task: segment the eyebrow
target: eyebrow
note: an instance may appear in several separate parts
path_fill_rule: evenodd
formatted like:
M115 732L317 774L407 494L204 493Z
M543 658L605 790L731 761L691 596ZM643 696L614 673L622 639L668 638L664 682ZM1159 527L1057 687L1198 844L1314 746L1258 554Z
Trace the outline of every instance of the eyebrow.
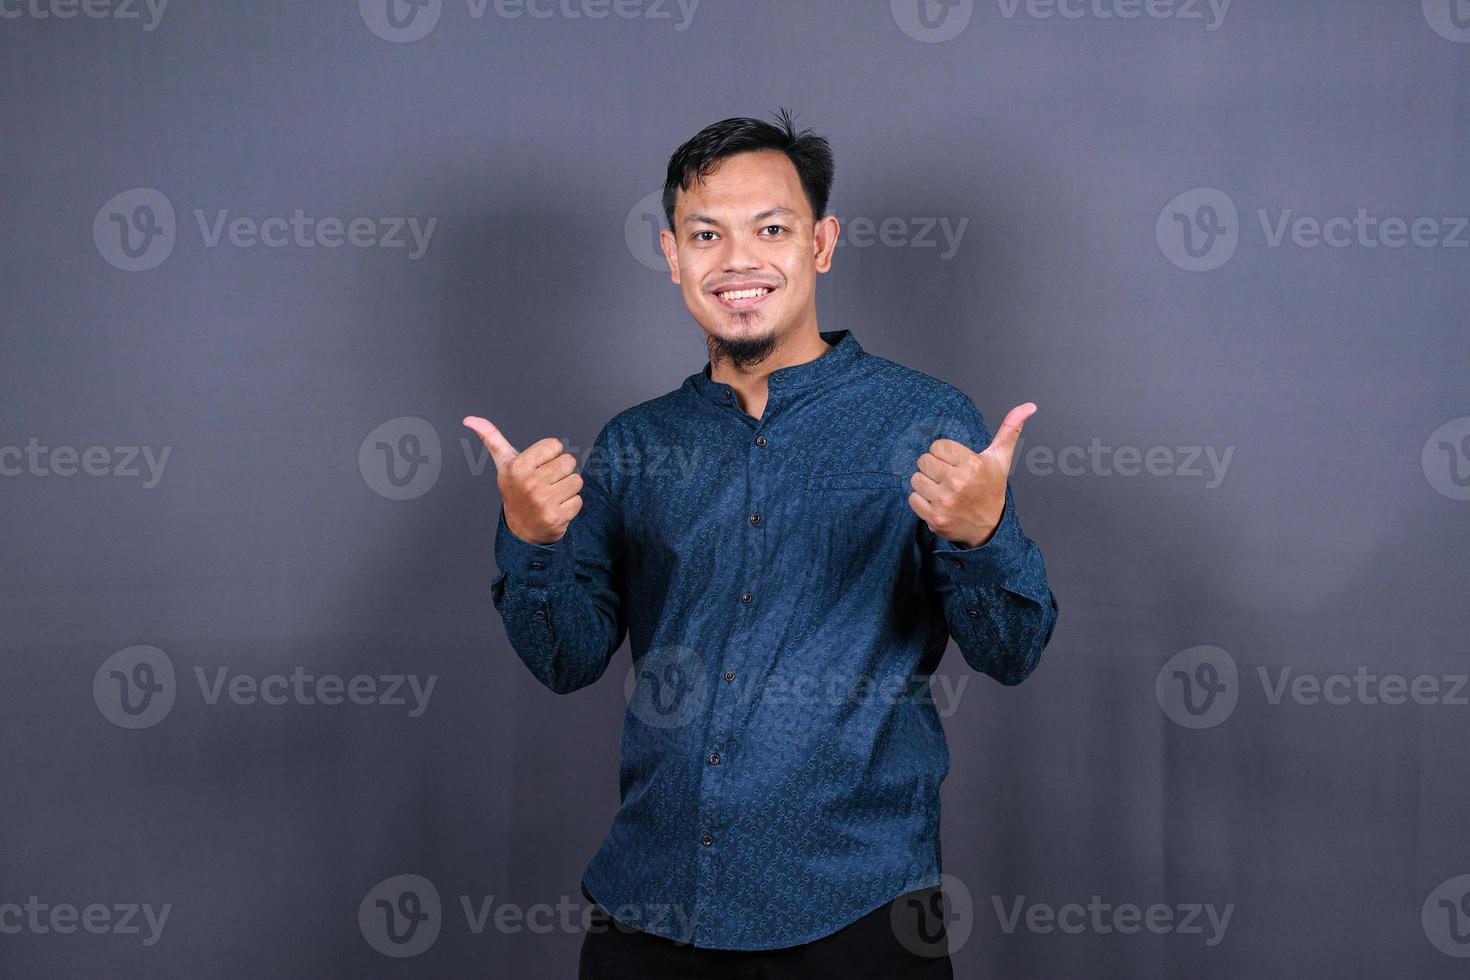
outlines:
M795 218L796 214L788 208L777 206L762 211L752 217L752 223L760 222L774 216L783 215ZM685 224L698 223L714 225L718 227L721 223L713 217L696 213L685 217Z

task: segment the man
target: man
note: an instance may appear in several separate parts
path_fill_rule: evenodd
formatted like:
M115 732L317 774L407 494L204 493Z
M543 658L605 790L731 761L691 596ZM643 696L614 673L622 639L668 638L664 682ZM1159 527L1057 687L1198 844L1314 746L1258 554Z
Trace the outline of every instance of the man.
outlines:
M973 402L955 386L863 351L851 329L819 331L814 277L829 270L840 224L826 212L834 168L828 143L780 111L776 125L749 118L728 118L706 128L674 152L667 170L661 243L675 283L706 336L710 361L676 390L627 409L601 428L583 468L550 437L519 451L489 420L466 417L495 460L502 499L492 597L515 651L540 682L562 694L598 681L627 635L638 676L621 735L620 810L581 882L595 914L581 950L581 977L952 977L940 908L939 788L950 763L945 736L926 684L952 637L969 665L1010 686L1033 671L1058 616L1039 550L1021 531L1007 481L1016 440L1034 403L1012 409L993 437Z

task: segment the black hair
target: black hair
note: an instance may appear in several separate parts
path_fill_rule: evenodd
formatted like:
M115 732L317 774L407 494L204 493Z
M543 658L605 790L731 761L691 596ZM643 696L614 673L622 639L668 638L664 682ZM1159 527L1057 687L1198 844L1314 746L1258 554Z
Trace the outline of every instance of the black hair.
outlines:
M678 148L670 158L662 196L662 205L668 227L673 231L676 193L679 189L687 190L692 180L711 173L721 159L740 153L769 149L783 151L794 165L815 218L825 217L834 173L833 153L827 140L808 129L797 130L790 113L784 107L775 112L776 125L748 117L731 117L709 125Z

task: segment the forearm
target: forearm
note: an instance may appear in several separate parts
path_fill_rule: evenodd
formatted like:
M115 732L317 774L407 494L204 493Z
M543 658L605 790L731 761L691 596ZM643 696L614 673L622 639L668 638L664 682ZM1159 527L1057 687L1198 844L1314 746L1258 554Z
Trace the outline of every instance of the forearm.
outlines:
M535 545L517 538L507 527L502 508L496 533L495 556L500 573L491 584L492 598L514 650L538 681L556 693L569 693L598 681L625 635L610 582L603 575L595 577L580 569L575 520L564 537L551 545Z
M945 619L962 656L975 670L988 674L1006 686L1021 683L1036 667L1053 630L1059 609L1048 582L1040 549L1021 532L1008 491L1006 505L996 530L982 546L965 549L940 538L934 550Z

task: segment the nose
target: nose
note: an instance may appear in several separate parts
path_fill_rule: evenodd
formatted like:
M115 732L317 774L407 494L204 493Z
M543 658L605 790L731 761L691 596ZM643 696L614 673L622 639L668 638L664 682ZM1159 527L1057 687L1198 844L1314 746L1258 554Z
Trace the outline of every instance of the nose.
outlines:
M722 265L725 272L745 274L759 267L760 263L752 236L737 232L725 237L726 245L722 259Z

